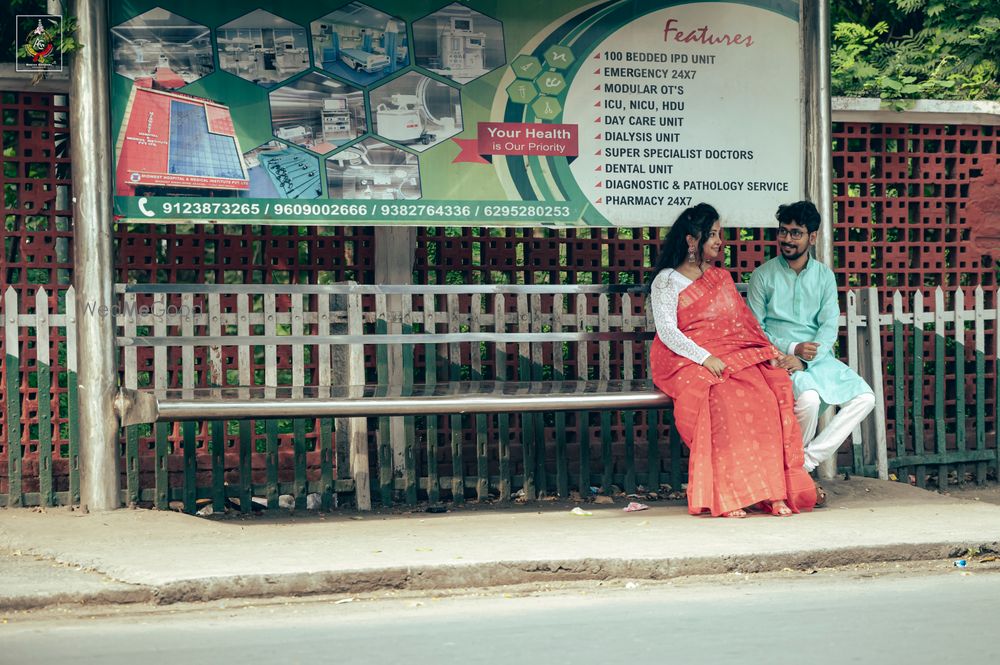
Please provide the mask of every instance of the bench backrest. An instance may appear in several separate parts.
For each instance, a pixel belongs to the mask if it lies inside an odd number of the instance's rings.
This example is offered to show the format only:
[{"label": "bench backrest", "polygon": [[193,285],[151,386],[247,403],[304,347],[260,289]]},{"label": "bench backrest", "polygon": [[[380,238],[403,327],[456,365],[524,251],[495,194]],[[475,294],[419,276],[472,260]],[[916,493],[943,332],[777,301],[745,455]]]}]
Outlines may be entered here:
[{"label": "bench backrest", "polygon": [[651,315],[647,315],[642,287],[595,285],[533,285],[375,286],[343,284],[339,285],[119,285],[120,308],[116,320],[126,387],[180,388],[265,385],[318,386],[367,383],[406,384],[479,379],[637,379],[645,377],[647,349],[654,331]]}]

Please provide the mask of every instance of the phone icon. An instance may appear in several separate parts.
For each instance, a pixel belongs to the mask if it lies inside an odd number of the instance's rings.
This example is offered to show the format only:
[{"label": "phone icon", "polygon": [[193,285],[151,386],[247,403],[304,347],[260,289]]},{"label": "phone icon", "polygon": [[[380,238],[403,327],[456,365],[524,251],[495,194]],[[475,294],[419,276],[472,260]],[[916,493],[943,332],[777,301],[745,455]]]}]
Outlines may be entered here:
[{"label": "phone icon", "polygon": [[151,210],[146,207],[148,200],[146,197],[140,197],[138,200],[138,207],[141,213],[146,217],[154,217],[155,213]]}]

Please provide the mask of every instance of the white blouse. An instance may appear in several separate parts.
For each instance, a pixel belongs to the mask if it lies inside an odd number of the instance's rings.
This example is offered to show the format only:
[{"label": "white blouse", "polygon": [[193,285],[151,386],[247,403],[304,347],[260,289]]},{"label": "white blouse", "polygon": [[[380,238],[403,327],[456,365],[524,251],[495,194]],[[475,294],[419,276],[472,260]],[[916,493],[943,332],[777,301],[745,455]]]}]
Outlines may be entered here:
[{"label": "white blouse", "polygon": [[677,320],[678,297],[681,291],[692,283],[692,280],[673,269],[664,269],[656,276],[651,286],[650,301],[657,334],[661,341],[672,351],[701,365],[711,354],[693,341],[679,330]]}]

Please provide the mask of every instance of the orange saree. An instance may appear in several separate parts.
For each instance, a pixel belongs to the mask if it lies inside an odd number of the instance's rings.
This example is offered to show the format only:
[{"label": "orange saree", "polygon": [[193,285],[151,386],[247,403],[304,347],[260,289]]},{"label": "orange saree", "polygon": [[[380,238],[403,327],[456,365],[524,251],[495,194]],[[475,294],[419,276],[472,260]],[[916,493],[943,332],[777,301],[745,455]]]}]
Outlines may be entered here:
[{"label": "orange saree", "polygon": [[706,510],[715,516],[764,501],[785,500],[794,512],[810,511],[815,503],[815,486],[804,469],[802,435],[793,411],[792,385],[786,371],[771,366],[769,361],[779,355],[738,293],[728,271],[713,267],[680,292],[677,313],[678,327],[686,336],[727,365],[722,377],[717,377],[702,366],[669,350],[658,337],[653,342],[650,360],[652,379],[656,386],[674,399],[674,418],[678,432],[690,450],[687,494],[690,514],[699,514]]}]

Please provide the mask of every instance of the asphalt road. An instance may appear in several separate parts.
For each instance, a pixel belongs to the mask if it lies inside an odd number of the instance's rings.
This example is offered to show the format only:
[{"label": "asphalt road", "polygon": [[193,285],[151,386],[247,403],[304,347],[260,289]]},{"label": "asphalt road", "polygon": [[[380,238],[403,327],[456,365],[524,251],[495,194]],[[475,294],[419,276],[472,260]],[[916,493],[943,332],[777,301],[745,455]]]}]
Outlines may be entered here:
[{"label": "asphalt road", "polygon": [[996,632],[1000,599],[1000,574],[997,568],[950,570],[948,561],[913,569],[890,564],[849,570],[790,572],[768,575],[732,575],[658,583],[616,581],[547,587],[535,586],[438,596],[391,593],[359,598],[317,598],[283,601],[229,602],[159,608],[126,606],[13,615],[0,626],[0,663],[148,664],[237,663],[510,663],[637,664],[642,663],[807,665],[861,663],[1000,663],[1000,644]]}]

